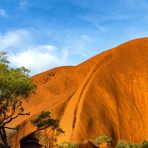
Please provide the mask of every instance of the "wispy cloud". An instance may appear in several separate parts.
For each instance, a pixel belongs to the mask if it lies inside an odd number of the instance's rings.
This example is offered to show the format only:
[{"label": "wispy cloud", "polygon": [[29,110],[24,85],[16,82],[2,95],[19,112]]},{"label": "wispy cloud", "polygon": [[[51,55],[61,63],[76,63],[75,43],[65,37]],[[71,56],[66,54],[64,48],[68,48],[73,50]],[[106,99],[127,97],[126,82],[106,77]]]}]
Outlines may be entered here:
[{"label": "wispy cloud", "polygon": [[51,45],[40,45],[42,46],[31,47],[29,48],[25,51],[21,51],[15,54],[13,53],[12,52],[9,56],[10,61],[14,64],[13,65],[17,67],[24,66],[31,70],[31,74],[34,74],[48,70],[51,68],[62,65],[64,65],[68,62],[67,59],[68,53],[64,51],[60,54],[62,55],[58,55],[58,51],[57,51],[56,47],[55,47]]},{"label": "wispy cloud", "polygon": [[89,57],[88,56],[91,49],[89,49],[89,46],[92,40],[92,38],[87,34],[82,34],[80,35],[79,35],[75,37],[67,39],[67,41],[66,45],[65,45],[67,49],[68,49],[71,54],[72,55],[79,56],[83,58]]},{"label": "wispy cloud", "polygon": [[[141,1],[137,0],[121,0],[125,3],[126,3],[127,6],[131,8],[136,8],[134,9],[139,8],[137,9],[141,8],[146,9],[148,8],[148,1],[146,0],[139,0]],[[142,9],[142,11],[143,11],[143,10]]]},{"label": "wispy cloud", "polygon": [[2,50],[6,50],[16,48],[21,48],[31,44],[32,40],[32,36],[30,32],[26,30],[22,29],[17,29],[19,30],[10,31],[4,34],[0,34],[0,47]]},{"label": "wispy cloud", "polygon": [[12,66],[17,67],[25,66],[27,68],[31,70],[31,75],[39,73],[54,67],[65,65],[66,65],[69,63],[68,56],[69,58],[69,53],[67,49],[67,48],[60,49],[57,47],[51,44],[36,44],[35,38],[32,33],[26,30],[20,29],[18,30],[12,31],[5,33],[7,34],[0,35],[0,49],[8,52],[9,60],[12,64]]},{"label": "wispy cloud", "polygon": [[0,9],[0,17],[7,17],[8,16],[5,10],[4,9]]},{"label": "wispy cloud", "polygon": [[21,9],[26,9],[29,5],[29,4],[28,0],[20,0],[19,7]]}]

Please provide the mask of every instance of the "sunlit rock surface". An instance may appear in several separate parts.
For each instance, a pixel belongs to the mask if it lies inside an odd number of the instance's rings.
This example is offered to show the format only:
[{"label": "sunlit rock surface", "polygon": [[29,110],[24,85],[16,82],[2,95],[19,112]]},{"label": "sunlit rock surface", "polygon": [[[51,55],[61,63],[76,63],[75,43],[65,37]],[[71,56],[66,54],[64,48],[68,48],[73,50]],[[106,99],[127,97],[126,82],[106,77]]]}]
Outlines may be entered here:
[{"label": "sunlit rock surface", "polygon": [[120,139],[125,139],[134,142],[139,142],[142,140],[148,140],[148,37],[127,42],[117,47],[99,54],[92,58],[76,66],[59,67],[34,76],[33,77],[34,82],[38,85],[36,94],[31,97],[29,102],[25,104],[26,112],[30,112],[32,116],[19,118],[13,122],[13,125],[21,125],[20,130],[11,138],[12,146],[16,147],[21,139],[35,130],[29,121],[30,121],[39,113],[43,110],[48,110],[52,112],[55,117],[60,119],[61,126],[65,133],[63,136],[59,137],[59,141],[67,141],[77,143],[103,135],[107,135],[113,138],[113,143],[115,143]]}]

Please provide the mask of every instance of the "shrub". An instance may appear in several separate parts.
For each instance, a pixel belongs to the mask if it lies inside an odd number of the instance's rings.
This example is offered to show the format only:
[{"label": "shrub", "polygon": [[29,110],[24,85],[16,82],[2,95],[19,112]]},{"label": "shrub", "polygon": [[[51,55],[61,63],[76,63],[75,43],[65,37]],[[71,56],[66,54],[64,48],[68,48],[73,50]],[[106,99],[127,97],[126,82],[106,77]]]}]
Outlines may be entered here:
[{"label": "shrub", "polygon": [[99,145],[103,143],[107,143],[110,144],[112,140],[109,136],[103,135],[105,136],[101,136],[97,138],[94,140],[89,140],[95,145]]},{"label": "shrub", "polygon": [[[147,148],[148,148],[148,144],[147,146],[148,142],[145,141],[141,144],[136,144],[132,143],[122,140],[121,140],[117,143],[116,148]],[[146,147],[144,147],[144,146],[145,146]]]},{"label": "shrub", "polygon": [[126,148],[127,144],[127,142],[123,140],[121,140],[117,143],[116,148]]},{"label": "shrub", "polygon": [[148,141],[143,141],[141,145],[141,148],[148,148]]},{"label": "shrub", "polygon": [[57,147],[59,148],[77,148],[78,146],[78,144],[73,144],[66,142],[64,142]]},{"label": "shrub", "polygon": [[127,147],[125,148],[140,148],[140,145],[132,143],[127,143]]}]

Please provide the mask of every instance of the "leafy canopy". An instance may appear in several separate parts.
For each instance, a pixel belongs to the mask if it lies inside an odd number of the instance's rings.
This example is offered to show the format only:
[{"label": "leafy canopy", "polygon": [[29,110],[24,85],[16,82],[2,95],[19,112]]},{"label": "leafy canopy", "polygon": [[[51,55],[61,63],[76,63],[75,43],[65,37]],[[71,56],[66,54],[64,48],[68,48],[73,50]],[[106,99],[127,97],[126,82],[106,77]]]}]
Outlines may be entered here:
[{"label": "leafy canopy", "polygon": [[33,122],[31,123],[37,127],[37,130],[33,132],[36,133],[36,131],[39,135],[40,136],[39,130],[40,131],[47,129],[48,129],[48,133],[47,137],[44,137],[44,140],[46,140],[44,144],[45,145],[48,147],[54,148],[55,147],[56,147],[57,138],[59,135],[64,133],[64,132],[59,126],[59,120],[55,119],[52,117],[50,112],[48,111],[42,111],[35,120],[31,121]]},{"label": "leafy canopy", "polygon": [[22,106],[22,100],[27,100],[32,93],[33,93],[35,89],[35,85],[33,84],[32,80],[29,76],[29,71],[25,68],[24,67],[18,68],[13,68],[9,66],[9,63],[7,59],[7,54],[4,52],[0,52],[0,129],[3,128],[3,127],[14,119],[21,115],[25,115],[24,113],[24,109]]},{"label": "leafy canopy", "polygon": [[50,127],[53,129],[57,129],[59,126],[59,120],[55,119],[54,119],[51,117],[51,113],[48,111],[44,112],[46,111],[42,111],[38,117],[36,119],[32,121],[33,125],[37,126],[38,129],[42,128],[40,129]]}]

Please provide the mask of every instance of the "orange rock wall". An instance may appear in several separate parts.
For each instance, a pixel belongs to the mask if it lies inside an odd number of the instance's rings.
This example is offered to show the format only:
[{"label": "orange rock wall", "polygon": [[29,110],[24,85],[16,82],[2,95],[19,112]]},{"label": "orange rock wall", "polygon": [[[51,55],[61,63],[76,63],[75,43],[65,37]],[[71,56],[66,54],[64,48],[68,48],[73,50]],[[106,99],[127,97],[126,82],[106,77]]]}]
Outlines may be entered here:
[{"label": "orange rock wall", "polygon": [[[42,110],[50,110],[56,118],[60,119],[61,126],[65,132],[64,136],[59,137],[59,142],[66,141],[77,143],[91,138],[95,138],[101,135],[106,135],[111,136],[115,144],[120,139],[126,139],[135,142],[139,142],[142,140],[148,140],[148,38],[144,38],[130,41],[117,47],[102,53],[76,66],[71,66],[56,68],[37,75],[33,77],[34,82],[36,83],[38,87],[35,95],[31,97],[29,103],[25,103],[26,112],[27,111],[31,112],[31,116],[16,120],[12,125],[20,124],[26,120],[30,120]],[[32,132],[34,128],[29,126],[19,131],[11,138],[13,145],[19,145],[19,140],[24,136]]]}]

